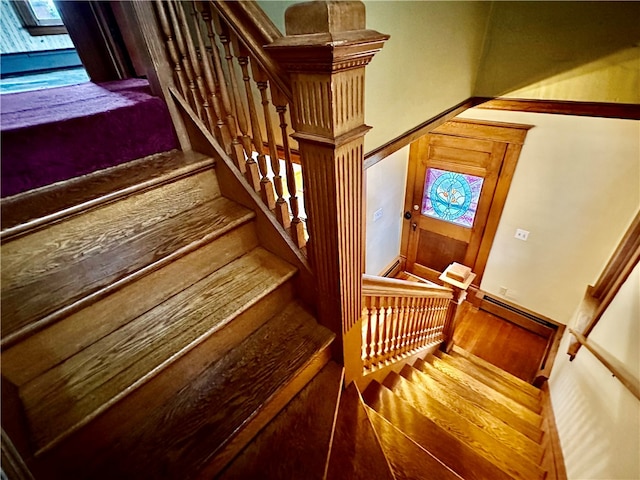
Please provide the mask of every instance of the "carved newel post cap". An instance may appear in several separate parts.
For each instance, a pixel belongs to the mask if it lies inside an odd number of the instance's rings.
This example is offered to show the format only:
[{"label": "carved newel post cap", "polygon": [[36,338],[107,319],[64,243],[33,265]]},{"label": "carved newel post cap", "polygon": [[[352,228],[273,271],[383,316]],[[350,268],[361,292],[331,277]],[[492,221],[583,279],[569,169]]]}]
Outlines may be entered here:
[{"label": "carved newel post cap", "polygon": [[366,20],[365,5],[360,1],[325,1],[319,0],[296,4],[289,7],[285,13],[285,23],[287,35],[304,35],[322,33],[335,33],[358,30],[364,30],[366,26]]}]

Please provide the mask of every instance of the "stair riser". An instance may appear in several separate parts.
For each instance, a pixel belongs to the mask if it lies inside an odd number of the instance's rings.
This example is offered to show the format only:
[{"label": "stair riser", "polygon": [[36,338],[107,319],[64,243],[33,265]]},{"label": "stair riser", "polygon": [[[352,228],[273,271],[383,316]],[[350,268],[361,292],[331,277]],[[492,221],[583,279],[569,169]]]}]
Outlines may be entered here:
[{"label": "stair riser", "polygon": [[433,379],[448,390],[454,391],[462,399],[489,413],[523,434],[537,444],[541,444],[543,434],[541,430],[530,423],[524,420],[510,410],[502,403],[464,386],[426,362],[416,362],[414,367],[420,376],[420,378],[429,377]]},{"label": "stair riser", "polygon": [[[118,278],[155,260],[158,256],[153,250],[154,241],[165,243],[165,239],[145,239],[143,245],[136,241],[149,227],[178,216],[185,211],[196,207],[219,196],[215,173],[207,171],[150,191],[145,192],[70,219],[8,243],[2,246],[2,327],[4,336],[14,334],[31,323],[113,282]],[[122,241],[129,237],[129,249]]]},{"label": "stair riser", "polygon": [[462,358],[445,355],[440,355],[441,360],[467,373],[491,388],[519,403],[533,412],[539,414],[541,410],[540,401],[525,393],[521,390],[513,386],[506,383],[501,379],[483,369]]},{"label": "stair riser", "polygon": [[526,459],[531,460],[538,465],[543,455],[542,447],[490,414],[450,392],[443,391],[436,382],[428,382],[420,379],[417,375],[405,370],[401,374],[412,383],[414,389],[421,394],[437,400],[445,406],[467,420],[478,426],[494,438],[511,446],[513,451],[519,453]]},{"label": "stair riser", "polygon": [[437,358],[433,357],[428,359],[430,365],[449,377],[475,391],[479,394],[488,396],[496,401],[501,403],[514,414],[520,417],[538,429],[542,422],[542,417],[509,397],[492,389],[487,385]]},{"label": "stair riser", "polygon": [[409,403],[423,415],[449,432],[461,441],[468,445],[508,474],[522,480],[533,478],[542,479],[544,474],[537,464],[528,459],[525,452],[520,451],[510,443],[510,438],[506,437],[498,439],[491,436],[488,432],[447,408],[432,398],[420,395],[407,380],[400,378],[393,388],[393,392],[405,401]]},{"label": "stair riser", "polygon": [[519,389],[523,392],[532,397],[538,401],[541,399],[541,394],[540,390],[523,380],[515,376],[510,374],[486,361],[456,346],[455,346],[450,354],[454,357],[457,357],[470,362],[493,374],[498,377],[507,384]]},{"label": "stair riser", "polygon": [[114,331],[160,303],[181,291],[254,248],[258,244],[253,224],[246,224],[194,252],[152,273],[42,331],[30,337],[2,354],[3,374],[16,385],[21,386]]},{"label": "stair riser", "polygon": [[[160,406],[201,374],[206,369],[221,359],[260,327],[270,318],[283,310],[293,297],[293,287],[290,281],[282,285],[241,313],[222,329],[209,336],[196,346],[150,374],[100,408],[84,418],[38,452],[46,465],[48,456],[69,455],[74,463],[69,467],[78,469],[74,475],[78,475],[93,463],[98,464],[103,453],[108,452],[110,446],[117,438],[128,435],[139,423],[143,422],[147,413]],[[60,467],[60,460],[58,460],[56,469]],[[76,456],[76,452],[83,452],[80,456]]]}]

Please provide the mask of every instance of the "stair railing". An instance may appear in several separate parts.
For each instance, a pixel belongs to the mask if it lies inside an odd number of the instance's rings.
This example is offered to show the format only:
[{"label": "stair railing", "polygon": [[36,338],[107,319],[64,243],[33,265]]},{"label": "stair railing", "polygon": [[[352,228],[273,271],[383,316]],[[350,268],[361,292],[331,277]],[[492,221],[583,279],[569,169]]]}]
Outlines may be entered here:
[{"label": "stair railing", "polygon": [[428,284],[368,275],[363,275],[362,343],[362,362],[365,375],[378,369],[392,364],[429,347],[441,344],[445,339],[445,332],[450,315],[450,306],[454,295],[451,289],[434,284]]},{"label": "stair railing", "polygon": [[[369,129],[364,123],[364,69],[389,36],[366,29],[365,6],[359,1],[332,2],[324,0],[291,5],[285,15],[287,35],[283,37],[254,2],[186,2],[157,0],[155,5],[175,83],[169,90],[198,125],[205,125],[283,226],[288,227],[295,244],[306,251],[314,277],[317,315],[320,322],[337,334],[334,349],[335,359],[344,361],[346,382],[361,375],[360,342],[363,258],[364,136]],[[298,145],[300,167],[294,165],[292,151]],[[299,197],[301,190],[304,194],[304,219]],[[284,168],[280,167],[279,157],[284,159]],[[345,359],[356,352],[353,361]],[[300,173],[305,187],[298,181]]]},{"label": "stair railing", "polygon": [[[156,0],[156,9],[159,23],[164,36],[168,58],[174,73],[175,93],[183,98],[216,139],[282,226],[289,231],[294,243],[301,248],[305,246],[307,237],[300,194],[303,190],[299,165],[295,165],[289,140],[291,120],[290,115],[290,89],[287,76],[261,47],[283,36],[262,11],[253,2],[189,2]],[[260,20],[260,27],[256,26],[255,20]],[[238,22],[245,26],[240,28]]]}]

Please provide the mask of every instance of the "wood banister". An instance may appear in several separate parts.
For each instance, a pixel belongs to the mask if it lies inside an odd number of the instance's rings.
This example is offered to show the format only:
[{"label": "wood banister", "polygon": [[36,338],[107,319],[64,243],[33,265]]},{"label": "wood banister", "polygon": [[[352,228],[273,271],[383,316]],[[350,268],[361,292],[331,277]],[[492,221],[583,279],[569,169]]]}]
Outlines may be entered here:
[{"label": "wood banister", "polygon": [[289,76],[285,70],[267,53],[263,47],[274,42],[283,35],[257,3],[248,1],[230,1],[211,0],[211,3],[219,14],[223,17],[236,36],[241,37],[244,43],[251,52],[252,58],[256,60],[265,71],[271,80],[291,102],[292,94]]},{"label": "wood banister", "polygon": [[408,281],[399,279],[362,274],[362,291],[363,295],[369,295],[373,296],[378,295],[382,296],[415,297],[448,298],[453,298],[453,293],[451,289],[443,286]]},{"label": "wood banister", "polygon": [[633,395],[640,400],[640,379],[635,378],[625,367],[622,363],[600,348],[591,342],[588,341],[586,337],[570,328],[569,327],[569,332],[575,337],[577,341],[591,352]]}]

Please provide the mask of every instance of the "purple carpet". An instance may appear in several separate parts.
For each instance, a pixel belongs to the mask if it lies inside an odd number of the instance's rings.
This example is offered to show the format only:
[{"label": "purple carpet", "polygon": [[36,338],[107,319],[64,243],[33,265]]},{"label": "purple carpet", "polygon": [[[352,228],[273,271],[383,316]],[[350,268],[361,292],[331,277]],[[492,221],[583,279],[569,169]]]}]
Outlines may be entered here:
[{"label": "purple carpet", "polygon": [[151,95],[148,82],[142,79],[131,79],[99,84],[90,83],[44,90],[3,95],[1,99],[1,195],[5,197],[153,154],[177,148],[178,144],[167,108],[163,100]]}]

